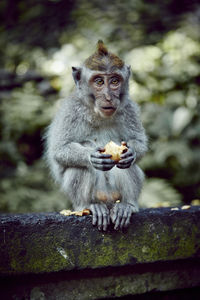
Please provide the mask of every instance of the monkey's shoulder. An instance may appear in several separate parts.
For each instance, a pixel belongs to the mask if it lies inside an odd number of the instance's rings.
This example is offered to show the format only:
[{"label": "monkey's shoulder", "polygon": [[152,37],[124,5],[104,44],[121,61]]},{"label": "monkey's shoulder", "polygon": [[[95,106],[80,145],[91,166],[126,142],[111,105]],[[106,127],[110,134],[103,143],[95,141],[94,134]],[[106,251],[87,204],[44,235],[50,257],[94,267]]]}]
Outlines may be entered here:
[{"label": "monkey's shoulder", "polygon": [[57,136],[58,139],[72,140],[75,135],[77,137],[86,135],[89,131],[87,123],[85,119],[87,115],[87,112],[83,111],[86,109],[79,102],[75,97],[72,96],[61,101],[60,106],[55,115],[53,119],[49,128],[49,134],[53,136]]},{"label": "monkey's shoulder", "polygon": [[123,117],[127,122],[137,124],[135,123],[140,122],[140,109],[137,103],[131,100],[124,106],[122,113]]},{"label": "monkey's shoulder", "polygon": [[129,113],[132,114],[140,114],[140,108],[138,104],[134,101],[130,99],[129,100],[126,104],[124,110]]},{"label": "monkey's shoulder", "polygon": [[76,122],[76,123],[80,123],[84,120],[84,116],[86,115],[85,109],[86,110],[79,100],[76,96],[72,94],[67,98],[63,99],[60,104],[59,108],[55,115],[55,118],[53,118],[63,124],[63,122],[68,124]]},{"label": "monkey's shoulder", "polygon": [[129,101],[125,107],[124,106],[123,114],[123,118],[124,120],[122,122],[123,126],[125,126],[127,131],[127,136],[128,134],[131,139],[131,136],[134,136],[136,132],[139,133],[143,134],[144,130],[141,120],[140,113],[140,109],[137,103],[133,101]]}]

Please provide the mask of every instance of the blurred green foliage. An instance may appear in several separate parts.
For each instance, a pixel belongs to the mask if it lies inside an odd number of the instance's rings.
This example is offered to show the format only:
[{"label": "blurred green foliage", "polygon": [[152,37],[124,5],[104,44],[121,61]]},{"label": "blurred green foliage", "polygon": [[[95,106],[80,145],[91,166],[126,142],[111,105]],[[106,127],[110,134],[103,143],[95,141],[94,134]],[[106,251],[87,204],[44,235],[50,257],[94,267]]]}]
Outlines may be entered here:
[{"label": "blurred green foliage", "polygon": [[68,206],[67,200],[51,179],[43,158],[44,146],[42,137],[59,104],[57,100],[68,95],[73,89],[71,66],[78,65],[93,52],[98,38],[103,39],[112,51],[121,55],[132,68],[132,76],[130,84],[130,96],[140,104],[143,122],[149,137],[149,152],[140,163],[146,174],[146,180],[140,202],[143,207],[178,205],[183,202],[187,203],[200,198],[200,104],[199,100],[200,90],[200,30],[200,1],[176,0],[155,1],[134,0],[98,1],[78,0],[74,1],[54,0],[27,0],[9,1],[2,0],[0,4],[0,169],[0,211],[7,212],[46,211],[60,210]]}]

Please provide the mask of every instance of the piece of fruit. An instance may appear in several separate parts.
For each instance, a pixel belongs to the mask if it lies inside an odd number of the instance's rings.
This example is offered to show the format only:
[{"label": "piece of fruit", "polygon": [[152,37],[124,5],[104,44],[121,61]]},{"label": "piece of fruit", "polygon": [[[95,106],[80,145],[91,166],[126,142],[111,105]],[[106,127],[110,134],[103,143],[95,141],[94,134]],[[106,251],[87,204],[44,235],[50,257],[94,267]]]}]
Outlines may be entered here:
[{"label": "piece of fruit", "polygon": [[121,154],[126,153],[128,149],[125,142],[122,142],[120,147],[119,145],[118,145],[112,141],[111,141],[105,145],[104,149],[105,149],[103,153],[112,155],[111,159],[117,162],[120,160]]}]

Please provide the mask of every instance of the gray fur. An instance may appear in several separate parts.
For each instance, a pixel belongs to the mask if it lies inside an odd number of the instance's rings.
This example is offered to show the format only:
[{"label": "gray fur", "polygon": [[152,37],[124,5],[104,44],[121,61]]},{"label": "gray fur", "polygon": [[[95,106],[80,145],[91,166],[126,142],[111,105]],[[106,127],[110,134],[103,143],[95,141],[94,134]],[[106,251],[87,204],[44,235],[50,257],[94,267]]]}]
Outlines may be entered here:
[{"label": "gray fur", "polygon": [[113,191],[119,191],[121,195],[121,202],[132,204],[137,212],[138,209],[137,200],[142,187],[144,176],[142,171],[135,162],[127,169],[120,169],[115,166],[109,171],[104,172],[98,170],[93,167],[90,161],[90,156],[98,146],[102,148],[111,140],[118,144],[122,141],[126,141],[128,146],[134,149],[137,157],[137,161],[144,155],[147,150],[147,140],[144,129],[140,120],[140,113],[137,104],[129,99],[128,92],[128,80],[130,73],[130,67],[124,66],[125,69],[120,71],[124,79],[124,89],[122,93],[121,103],[114,115],[108,118],[104,118],[94,112],[94,100],[91,96],[88,80],[94,71],[89,70],[83,66],[81,69],[81,81],[77,81],[75,75],[76,89],[74,93],[62,102],[61,106],[48,129],[46,137],[47,149],[46,155],[48,164],[55,181],[61,185],[63,191],[70,199],[75,210],[81,210],[86,208],[90,208],[91,204],[100,202],[95,198],[96,192],[100,189],[109,193]]}]

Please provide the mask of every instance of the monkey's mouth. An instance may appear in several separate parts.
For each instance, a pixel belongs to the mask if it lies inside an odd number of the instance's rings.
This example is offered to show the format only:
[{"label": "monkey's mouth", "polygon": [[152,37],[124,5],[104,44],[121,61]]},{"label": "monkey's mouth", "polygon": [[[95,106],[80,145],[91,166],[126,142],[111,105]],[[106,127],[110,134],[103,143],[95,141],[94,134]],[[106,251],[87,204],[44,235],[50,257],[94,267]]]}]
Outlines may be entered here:
[{"label": "monkey's mouth", "polygon": [[106,115],[112,115],[116,110],[116,108],[112,106],[103,106],[102,108],[101,106],[101,111]]}]

